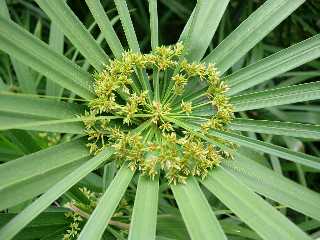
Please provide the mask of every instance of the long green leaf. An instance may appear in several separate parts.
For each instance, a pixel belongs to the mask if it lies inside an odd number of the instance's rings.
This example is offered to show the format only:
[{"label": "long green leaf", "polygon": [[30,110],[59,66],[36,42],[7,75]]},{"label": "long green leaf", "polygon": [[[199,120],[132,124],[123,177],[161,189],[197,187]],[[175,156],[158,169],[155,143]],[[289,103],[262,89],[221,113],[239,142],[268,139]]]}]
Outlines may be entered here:
[{"label": "long green leaf", "polygon": [[318,204],[320,201],[320,194],[312,191],[284,177],[248,158],[237,153],[235,161],[225,161],[222,165],[226,168],[238,179],[239,179],[253,190],[284,205],[301,212],[306,215],[314,218],[320,220],[320,205]]},{"label": "long green leaf", "polygon": [[317,169],[320,169],[320,158],[305,154],[300,152],[296,152],[283,147],[282,147],[269,143],[236,134],[227,132],[215,131],[210,130],[209,135],[220,137],[242,146],[251,148],[260,151],[291,161],[307,166]]},{"label": "long green leaf", "polygon": [[66,35],[75,46],[85,57],[96,70],[100,71],[104,68],[104,64],[105,64],[109,61],[109,57],[105,53],[92,36],[77,17],[72,11],[65,1],[57,0],[59,1],[43,0],[36,0],[37,4],[46,12],[50,19],[58,25],[63,33]]},{"label": "long green leaf", "polygon": [[259,61],[258,62],[240,70],[222,79],[224,81],[229,85],[230,89],[228,92],[229,95],[233,95],[270,79],[299,66],[305,63],[315,59],[320,56],[320,33],[318,35],[290,47],[270,56]]},{"label": "long green leaf", "polygon": [[[119,14],[122,26],[124,30],[127,41],[130,48],[133,52],[135,52],[140,53],[140,49],[136,34],[133,25],[130,15],[130,13],[127,5],[126,0],[114,0],[117,9]],[[152,98],[152,91],[148,77],[146,71],[139,68],[136,68],[135,72],[141,84],[143,89],[148,92],[148,96],[150,102]]]},{"label": "long green leaf", "polygon": [[0,130],[18,129],[29,130],[49,132],[61,133],[84,134],[84,126],[82,122],[81,118],[75,118],[75,117],[68,119],[52,120],[51,118],[47,118],[29,115],[24,114],[20,114],[5,112],[0,112]]},{"label": "long green leaf", "polygon": [[149,4],[150,23],[151,39],[151,48],[154,49],[159,46],[159,42],[158,23],[158,13],[157,4],[157,0],[148,0]]},{"label": "long green leaf", "polygon": [[287,87],[278,88],[257,92],[246,94],[241,95],[233,97],[230,100],[234,106],[236,111],[243,111],[281,105],[312,100],[320,99],[320,82],[309,83],[296,85]]},{"label": "long green leaf", "polygon": [[[152,50],[156,49],[159,45],[159,32],[158,27],[159,29],[158,22],[158,17],[157,0],[148,0],[149,5],[150,23],[151,46]],[[156,67],[153,70],[153,79],[154,97],[154,101],[159,101],[160,97],[159,95],[160,95],[159,71]]]},{"label": "long green leaf", "polygon": [[91,215],[88,221],[82,230],[78,238],[79,240],[96,239],[100,239],[102,236],[111,218],[127,188],[134,174],[134,172],[130,170],[126,164],[118,171],[116,176],[109,186],[107,190],[100,199],[98,204],[94,211]]},{"label": "long green leaf", "polygon": [[[64,229],[67,224],[68,226],[69,220],[65,217],[65,213],[64,211],[60,211],[58,212],[46,212],[41,214],[36,218],[27,226],[26,231],[22,231],[17,235],[17,239],[26,239],[29,237],[26,234],[30,233],[33,229],[37,229],[40,230],[41,228],[50,230],[49,225],[53,228],[59,227]],[[13,213],[6,213],[0,215],[0,227],[4,225],[17,214]],[[29,238],[30,240],[30,235]]]},{"label": "long green leaf", "polygon": [[[215,33],[219,23],[228,4],[230,0],[201,0],[197,2],[196,8],[198,8],[198,14],[194,15],[194,12],[189,19],[179,39],[184,42],[188,42],[188,53],[187,58],[192,61],[200,61],[204,55]],[[190,26],[192,21],[194,21],[194,26],[192,27],[192,31],[189,35]],[[195,17],[197,19],[192,19]]]},{"label": "long green leaf", "polygon": [[91,80],[91,76],[69,60],[55,52],[44,43],[31,34],[27,32],[15,23],[7,20],[0,16],[0,49],[8,53],[15,58],[39,72],[64,87],[85,98],[90,99],[94,97],[93,91],[90,90]]},{"label": "long green leaf", "polygon": [[8,152],[13,151],[14,155],[20,155],[33,153],[38,151],[41,150],[40,143],[35,139],[33,135],[25,131],[17,130],[13,130],[9,131],[3,132],[3,135],[0,140],[1,144],[0,143],[1,148],[8,149]]},{"label": "long green leaf", "polygon": [[19,88],[25,93],[36,93],[37,85],[36,76],[30,68],[24,64],[17,60],[13,58],[11,58],[11,61],[16,74],[17,79],[19,84]]},{"label": "long green leaf", "polygon": [[140,49],[136,34],[133,26],[128,8],[128,7],[125,0],[114,0],[115,4],[119,14],[123,29],[124,29],[125,35],[128,43],[131,50],[135,52],[140,52]]},{"label": "long green leaf", "polygon": [[0,93],[0,111],[6,112],[13,113],[23,114],[33,116],[45,117],[57,119],[70,118],[74,117],[83,113],[83,109],[80,105],[72,103],[60,102],[55,101],[50,99],[45,99],[37,97],[32,97],[17,95],[8,95]]},{"label": "long green leaf", "polygon": [[189,233],[192,239],[196,240],[200,239],[202,240],[223,239],[227,239],[221,228],[219,223],[210,206],[201,190],[199,185],[195,178],[190,177],[185,184],[172,185],[171,188],[178,205],[179,209],[181,213]]},{"label": "long green leaf", "polygon": [[253,47],[259,42],[280,23],[296,9],[306,1],[304,0],[268,0],[258,9],[253,13],[235,30],[224,40],[220,43],[218,47],[211,52],[204,60],[204,62],[210,62],[215,63],[221,74],[225,72],[243,56]]},{"label": "long green leaf", "polygon": [[[59,54],[63,55],[64,51],[64,36],[56,24],[52,23],[50,27],[49,44],[50,47]],[[50,79],[47,79],[46,84],[46,95],[56,96],[60,97],[63,93],[63,88]]]},{"label": "long green leaf", "polygon": [[90,0],[86,0],[86,4],[87,4],[101,31],[109,46],[116,58],[119,58],[124,50],[119,39],[116,34],[114,30],[112,22],[110,21],[101,4],[99,0],[95,1]]},{"label": "long green leaf", "polygon": [[85,157],[90,156],[87,148],[85,145],[83,139],[74,141],[62,144],[22,157],[4,164],[0,164],[0,191],[11,186],[16,185],[31,178],[35,178],[38,176],[44,175],[49,172],[55,169],[71,163]]},{"label": "long green leaf", "polygon": [[129,234],[128,240],[138,240],[143,239],[154,240],[156,236],[156,228],[157,218],[159,186],[159,179],[157,176],[153,181],[147,176],[140,176],[139,178],[138,185],[134,205],[132,217]]},{"label": "long green leaf", "polygon": [[190,238],[182,217],[178,213],[168,214],[159,214],[157,220],[157,236],[161,236],[166,237],[170,239],[181,240],[190,240]]},{"label": "long green leaf", "polygon": [[284,122],[276,121],[262,120],[244,119],[236,118],[230,123],[230,128],[234,130],[254,132],[278,135],[282,135],[296,137],[316,139],[320,139],[320,125],[305,124],[297,123]]},{"label": "long green leaf", "polygon": [[[45,192],[49,190],[53,185],[76,169],[87,161],[88,161],[88,157],[77,159],[70,163],[57,168],[53,169],[49,171],[45,171],[45,175],[43,174],[39,174],[27,179],[24,179],[16,184],[8,187],[0,191],[1,196],[0,205],[0,209],[3,210],[13,207],[26,201],[36,197]],[[45,160],[45,157],[40,160]],[[64,158],[60,158],[64,160]]]},{"label": "long green leaf", "polygon": [[9,12],[7,6],[6,1],[1,1],[0,4],[0,16],[4,17],[8,19],[10,18]]},{"label": "long green leaf", "polygon": [[[19,83],[19,86],[23,92],[28,93],[35,93],[36,87],[36,83],[35,79],[30,70],[26,65],[18,61],[14,58],[10,57],[17,79]],[[0,10],[0,15],[10,21],[10,17],[6,2],[7,1],[0,1],[0,6],[1,12]]]},{"label": "long green leaf", "polygon": [[26,208],[18,215],[14,218],[5,226],[0,230],[0,239],[10,240],[22,229],[31,221],[43,211],[54,201],[65,192],[89,173],[98,167],[102,163],[108,159],[114,153],[113,149],[108,148],[102,151],[102,152],[79,167],[74,171],[62,179],[51,188],[45,193]]},{"label": "long green leaf", "polygon": [[248,188],[231,174],[221,167],[219,167],[211,171],[209,175],[202,183],[231,210],[237,215],[254,230],[265,240],[273,240],[277,239],[286,240],[312,240],[308,236],[274,208]]}]

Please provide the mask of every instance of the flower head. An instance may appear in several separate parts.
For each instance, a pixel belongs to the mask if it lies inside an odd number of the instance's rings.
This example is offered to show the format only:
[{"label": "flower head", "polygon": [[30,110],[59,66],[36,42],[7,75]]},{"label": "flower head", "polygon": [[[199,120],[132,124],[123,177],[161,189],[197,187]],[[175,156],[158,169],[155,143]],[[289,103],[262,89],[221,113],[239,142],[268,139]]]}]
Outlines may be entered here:
[{"label": "flower head", "polygon": [[[211,129],[225,130],[226,125],[233,119],[233,108],[225,94],[228,88],[220,79],[217,71],[213,65],[190,63],[182,57],[184,49],[182,42],[172,46],[162,46],[157,48],[149,54],[144,54],[129,52],[125,52],[120,59],[113,60],[101,73],[95,75],[95,90],[97,97],[89,103],[90,110],[84,123],[87,129],[90,152],[97,153],[107,146],[112,146],[116,151],[116,158],[119,164],[127,162],[130,169],[138,170],[152,178],[163,171],[169,183],[184,183],[188,176],[195,176],[206,177],[208,170],[216,166],[228,155],[218,145],[214,146],[200,137],[193,128],[180,122],[190,121],[205,133]],[[208,86],[206,91],[194,96],[187,93],[200,82],[205,82]],[[212,115],[201,115],[203,107],[211,109]],[[226,144],[223,140],[216,138],[215,141]],[[102,120],[91,121],[98,118]]]}]

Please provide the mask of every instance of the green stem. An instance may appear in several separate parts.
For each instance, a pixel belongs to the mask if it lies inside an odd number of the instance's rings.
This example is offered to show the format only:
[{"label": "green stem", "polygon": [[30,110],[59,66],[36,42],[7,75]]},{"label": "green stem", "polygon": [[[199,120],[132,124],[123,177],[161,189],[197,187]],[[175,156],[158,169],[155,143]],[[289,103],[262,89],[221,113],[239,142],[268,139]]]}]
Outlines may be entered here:
[{"label": "green stem", "polygon": [[153,79],[154,95],[154,100],[158,102],[160,101],[160,94],[159,79],[159,69],[154,68],[153,71]]},{"label": "green stem", "polygon": [[183,118],[194,119],[209,120],[210,119],[202,117],[198,116],[195,116],[183,114],[180,115],[176,114],[174,114],[170,115],[172,114],[168,115],[167,116],[179,118]]},{"label": "green stem", "polygon": [[212,104],[211,102],[206,102],[204,103],[193,106],[192,105],[192,109],[200,108],[207,105]]},{"label": "green stem", "polygon": [[141,84],[144,91],[148,91],[148,99],[151,104],[152,100],[152,91],[148,77],[146,73],[140,68],[136,68],[136,72],[139,80]]},{"label": "green stem", "polygon": [[161,86],[162,86],[161,91],[161,102],[163,101],[167,87],[168,79],[168,71],[164,71],[164,75],[163,80]]}]

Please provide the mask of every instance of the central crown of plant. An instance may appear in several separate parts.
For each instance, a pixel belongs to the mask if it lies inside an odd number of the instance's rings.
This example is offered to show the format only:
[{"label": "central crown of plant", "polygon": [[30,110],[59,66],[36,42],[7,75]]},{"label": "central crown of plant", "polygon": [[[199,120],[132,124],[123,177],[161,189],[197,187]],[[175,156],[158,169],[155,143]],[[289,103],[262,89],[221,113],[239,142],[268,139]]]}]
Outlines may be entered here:
[{"label": "central crown of plant", "polygon": [[[129,168],[134,171],[138,169],[144,174],[153,177],[163,171],[169,183],[185,183],[187,176],[199,176],[203,178],[208,174],[208,170],[219,164],[223,158],[231,158],[231,153],[207,142],[197,135],[199,129],[202,134],[206,134],[209,129],[225,130],[226,126],[233,118],[233,108],[225,94],[228,88],[220,79],[218,72],[213,65],[190,63],[183,57],[184,47],[181,42],[173,46],[159,47],[148,54],[125,52],[120,59],[113,60],[103,71],[95,75],[95,84],[94,88],[97,98],[89,103],[90,111],[85,114],[84,122],[88,136],[90,152],[96,154],[107,146],[112,146],[116,152],[115,157],[120,165],[127,160]],[[215,137],[214,141],[232,148],[233,144]],[[206,91],[195,91],[199,86],[206,84]],[[199,127],[198,131],[188,126],[188,122]]]}]

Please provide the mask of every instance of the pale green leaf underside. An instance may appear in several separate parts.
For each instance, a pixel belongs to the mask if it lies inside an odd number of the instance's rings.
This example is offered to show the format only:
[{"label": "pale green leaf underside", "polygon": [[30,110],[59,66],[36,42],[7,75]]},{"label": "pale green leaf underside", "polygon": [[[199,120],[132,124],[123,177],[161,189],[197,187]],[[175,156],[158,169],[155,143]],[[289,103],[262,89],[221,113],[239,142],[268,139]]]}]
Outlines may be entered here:
[{"label": "pale green leaf underside", "polygon": [[208,63],[210,62],[215,63],[222,75],[225,72],[261,40],[298,7],[306,1],[304,0],[268,0],[258,9],[253,13],[235,30],[224,40],[220,43],[218,47],[211,52],[203,61]]},{"label": "pale green leaf underside", "polygon": [[273,240],[277,239],[286,240],[312,240],[308,236],[274,208],[261,198],[255,194],[241,182],[221,166],[212,171],[209,175],[202,183],[231,210],[254,230],[265,240]]},{"label": "pale green leaf underside", "polygon": [[70,188],[88,174],[95,169],[102,163],[108,159],[114,152],[114,150],[108,148],[103,151],[99,154],[93,158],[87,161],[71,173],[62,179],[58,182],[51,188],[45,193],[26,208],[18,215],[15,217],[6,225],[0,230],[0,239],[5,239],[10,240],[30,222],[50,205],[54,201],[58,198]]},{"label": "pale green leaf underside", "polygon": [[149,176],[141,176],[140,174],[134,204],[133,212],[131,220],[130,228],[128,240],[138,240],[143,239],[154,240],[156,235],[156,231],[157,215],[158,205],[159,177],[155,177],[152,181]]},{"label": "pale green leaf underside", "polygon": [[118,172],[116,176],[113,180],[108,188],[101,198],[100,198],[97,206],[91,215],[89,219],[84,227],[81,232],[78,238],[79,240],[96,239],[100,239],[110,220],[129,184],[134,174],[134,172],[129,169],[125,163]]},{"label": "pale green leaf underside", "polygon": [[196,240],[200,239],[202,240],[223,239],[227,239],[221,228],[221,227],[210,206],[201,190],[199,185],[197,181],[194,177],[189,177],[186,184],[171,185],[171,188],[189,233],[191,239]]}]

